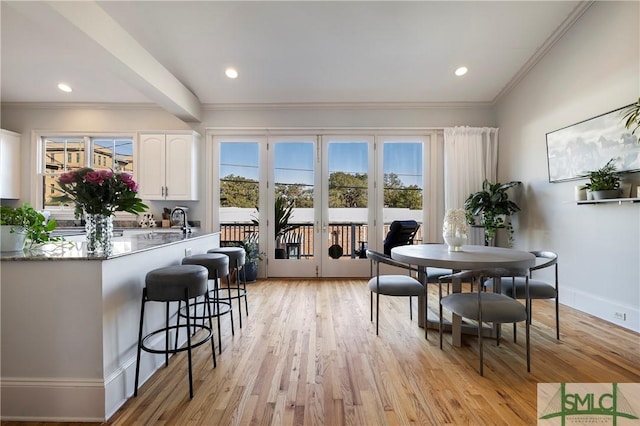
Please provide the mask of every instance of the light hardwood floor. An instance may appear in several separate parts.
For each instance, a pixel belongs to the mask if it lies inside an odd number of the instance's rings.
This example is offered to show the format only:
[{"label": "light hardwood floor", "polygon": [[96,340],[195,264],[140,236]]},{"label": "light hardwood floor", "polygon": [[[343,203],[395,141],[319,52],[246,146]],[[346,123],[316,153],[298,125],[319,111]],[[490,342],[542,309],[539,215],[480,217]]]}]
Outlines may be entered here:
[{"label": "light hardwood floor", "polygon": [[[210,425],[258,424],[271,425],[394,425],[398,424],[451,425],[481,424],[536,425],[536,384],[546,382],[640,382],[640,335],[561,305],[561,341],[555,339],[553,301],[534,301],[534,320],[532,328],[532,372],[526,373],[523,325],[518,326],[518,343],[513,343],[511,326],[503,326],[503,339],[499,347],[490,339],[485,346],[485,376],[478,376],[477,338],[466,336],[463,348],[452,347],[447,334],[443,350],[438,349],[438,331],[430,331],[427,341],[415,318],[410,322],[407,298],[381,297],[380,335],[375,336],[375,325],[369,319],[369,295],[365,280],[267,280],[249,285],[249,316],[232,338],[227,319],[223,319],[223,353],[218,358],[218,368],[212,369],[209,345],[194,349],[194,399],[189,400],[185,352],[172,358],[168,368],[159,370],[109,421],[108,425],[154,424],[173,425],[195,424]],[[7,426],[24,426],[28,423],[2,422]],[[54,425],[58,423],[29,423],[33,425]]]}]

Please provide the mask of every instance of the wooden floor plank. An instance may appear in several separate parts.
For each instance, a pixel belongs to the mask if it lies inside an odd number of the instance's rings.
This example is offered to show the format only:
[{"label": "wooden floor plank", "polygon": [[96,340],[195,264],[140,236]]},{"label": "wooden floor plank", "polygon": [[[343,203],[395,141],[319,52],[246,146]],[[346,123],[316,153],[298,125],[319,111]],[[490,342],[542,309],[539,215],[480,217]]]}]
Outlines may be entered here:
[{"label": "wooden floor plank", "polygon": [[[640,335],[561,305],[561,342],[555,339],[554,301],[535,301],[534,322],[531,328],[532,372],[526,373],[523,325],[517,326],[518,341],[514,344],[512,326],[503,326],[503,339],[498,347],[492,338],[485,341],[485,377],[478,376],[478,346],[476,337],[466,336],[463,347],[452,347],[450,335],[445,335],[443,351],[439,348],[437,331],[431,330],[427,341],[415,318],[410,322],[406,298],[381,297],[380,335],[369,318],[369,295],[365,280],[353,279],[329,280],[271,279],[249,285],[249,316],[243,318],[243,329],[237,327],[232,337],[228,318],[223,318],[223,353],[219,355],[217,368],[212,368],[210,347],[205,345],[194,350],[194,398],[189,400],[185,352],[173,357],[168,368],[159,369],[140,389],[138,397],[130,399],[106,424],[115,426],[136,424],[161,425],[385,425],[407,424],[436,425],[484,424],[527,425],[536,423],[537,384],[548,382],[640,382]],[[58,426],[64,423],[21,423],[3,421],[2,426]],[[437,298],[434,292],[429,299],[434,302]],[[415,314],[418,300],[413,300]]]}]

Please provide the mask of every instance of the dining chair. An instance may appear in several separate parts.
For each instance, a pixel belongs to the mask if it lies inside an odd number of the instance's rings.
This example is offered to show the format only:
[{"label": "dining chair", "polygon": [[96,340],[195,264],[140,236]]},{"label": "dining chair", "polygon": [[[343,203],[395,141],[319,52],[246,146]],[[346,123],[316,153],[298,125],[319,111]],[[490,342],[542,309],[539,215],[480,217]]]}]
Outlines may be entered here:
[{"label": "dining chair", "polygon": [[[531,251],[536,257],[537,262],[535,266],[529,268],[529,295],[530,299],[555,299],[556,338],[560,341],[559,320],[559,300],[558,277],[558,257],[557,253],[550,251]],[[525,299],[525,280],[521,277],[515,277],[510,280],[503,280],[501,284],[501,293],[517,299]],[[533,279],[533,271],[550,267],[555,266],[553,283],[540,279]],[[491,287],[493,284],[492,280],[488,280],[484,283],[486,287]],[[531,309],[529,321],[531,322],[532,311]]]},{"label": "dining chair", "polygon": [[[382,253],[371,250],[366,250],[367,257],[370,261],[371,278],[368,282],[368,287],[370,291],[370,303],[371,321],[373,321],[373,294],[376,293],[376,335],[378,335],[379,329],[379,295],[409,297],[410,318],[412,321],[412,296],[426,296],[426,286],[410,275],[419,271],[410,265],[394,260]],[[406,270],[408,274],[381,274],[380,269],[381,263]],[[425,328],[425,337],[427,336],[426,327]]]},{"label": "dining chair", "polygon": [[[447,309],[453,314],[477,322],[479,351],[479,374],[483,377],[483,323],[493,323],[499,325],[496,329],[496,343],[500,345],[500,323],[515,323],[525,321],[526,337],[526,351],[527,371],[530,372],[530,341],[529,330],[530,326],[528,312],[530,308],[528,277],[528,268],[493,268],[464,271],[440,278],[439,289],[440,302],[439,311],[439,330],[440,348],[443,348],[443,309]],[[525,295],[526,301],[524,305],[515,299],[500,293],[483,291],[481,283],[485,278],[493,278],[495,282],[495,288],[498,289],[501,277],[524,277],[525,283]],[[442,295],[442,284],[448,280],[465,281],[475,282],[476,292],[453,293],[445,296]]]}]

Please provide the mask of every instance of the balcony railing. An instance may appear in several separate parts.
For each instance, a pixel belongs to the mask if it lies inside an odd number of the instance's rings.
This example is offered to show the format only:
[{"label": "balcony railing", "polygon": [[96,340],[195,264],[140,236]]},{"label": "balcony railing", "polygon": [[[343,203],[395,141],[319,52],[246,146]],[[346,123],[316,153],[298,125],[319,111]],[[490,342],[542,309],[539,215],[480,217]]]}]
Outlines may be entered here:
[{"label": "balcony railing", "polygon": [[[364,249],[367,247],[369,239],[368,230],[368,225],[361,223],[342,223],[338,224],[329,224],[329,230],[330,239],[327,244],[330,246],[336,244],[342,247],[343,252],[341,258],[353,258],[364,257]],[[309,259],[314,257],[314,229],[313,224],[300,224],[299,227],[289,232],[289,241],[295,241],[296,248],[290,251],[289,258],[295,253],[295,258]],[[227,245],[234,244],[258,233],[258,226],[253,224],[221,224],[221,245]],[[416,242],[422,241],[421,227],[415,237]],[[388,232],[389,224],[385,224],[384,229],[384,236]]]}]

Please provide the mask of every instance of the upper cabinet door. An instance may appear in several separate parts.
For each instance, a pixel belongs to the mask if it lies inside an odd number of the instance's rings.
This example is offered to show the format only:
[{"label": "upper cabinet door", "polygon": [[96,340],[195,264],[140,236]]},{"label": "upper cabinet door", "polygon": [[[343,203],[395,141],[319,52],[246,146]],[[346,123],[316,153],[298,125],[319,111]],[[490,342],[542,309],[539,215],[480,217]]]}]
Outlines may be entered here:
[{"label": "upper cabinet door", "polygon": [[139,182],[139,197],[148,200],[161,200],[165,199],[165,169],[166,149],[165,151],[166,138],[165,134],[141,134],[139,138],[139,161],[137,165]]},{"label": "upper cabinet door", "polygon": [[198,200],[198,163],[199,135],[193,131],[186,133],[174,133],[140,134],[139,141],[139,197],[146,200]]},{"label": "upper cabinet door", "polygon": [[20,190],[21,138],[20,134],[4,130],[0,130],[0,198],[7,199],[20,199]]},{"label": "upper cabinet door", "polygon": [[198,188],[197,169],[199,138],[193,134],[166,134],[166,162],[165,199],[170,200],[198,200]]}]

